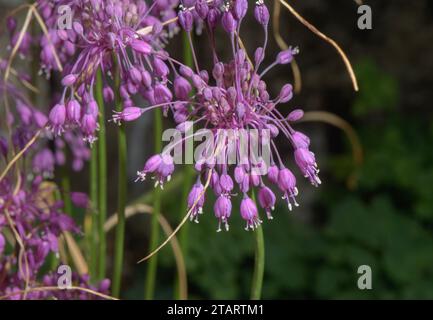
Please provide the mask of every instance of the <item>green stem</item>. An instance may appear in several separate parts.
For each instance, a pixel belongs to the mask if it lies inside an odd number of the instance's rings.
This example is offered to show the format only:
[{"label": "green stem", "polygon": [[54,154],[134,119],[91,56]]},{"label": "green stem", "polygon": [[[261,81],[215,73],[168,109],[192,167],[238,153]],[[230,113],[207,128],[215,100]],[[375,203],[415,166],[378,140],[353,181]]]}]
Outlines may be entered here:
[{"label": "green stem", "polygon": [[[150,244],[150,251],[154,250],[158,246],[159,240],[159,223],[158,221],[161,208],[161,192],[159,188],[155,188],[154,192],[153,213],[151,217]],[[146,276],[145,291],[144,296],[146,300],[151,300],[154,296],[156,278],[157,264],[157,256],[156,254],[151,258],[149,259],[147,269]],[[162,113],[159,108],[155,110],[154,117],[154,135],[155,139],[154,144],[155,152],[157,153],[161,152],[162,144]]]},{"label": "green stem", "polygon": [[61,179],[62,193],[64,205],[64,210],[68,215],[72,215],[72,204],[70,194],[71,193],[70,186],[70,179],[67,171],[66,168],[62,168],[61,171]]},{"label": "green stem", "polygon": [[[255,260],[251,291],[251,300],[259,300],[261,297],[263,280],[265,263],[265,247],[264,242],[263,229],[261,225],[254,231],[255,239]],[[253,192],[252,198],[256,203],[255,195]]]},{"label": "green stem", "polygon": [[[125,226],[125,212],[127,188],[126,163],[127,153],[127,147],[125,126],[119,126],[118,130],[118,205],[117,209],[118,221],[116,231],[114,261],[113,280],[112,295],[119,298],[120,293],[122,270],[123,264],[124,248]],[[120,95],[120,71],[118,65],[116,71],[115,83],[116,103],[115,101],[117,111],[122,111],[122,103]]]},{"label": "green stem", "polygon": [[88,234],[90,251],[90,275],[93,281],[97,279],[97,274],[98,254],[97,250],[98,238],[97,209],[98,189],[98,170],[97,172],[98,150],[94,145],[91,149],[90,170],[90,192],[91,206],[89,210],[91,219],[91,230]]},{"label": "green stem", "polygon": [[[187,199],[190,191],[191,185],[193,182],[194,172],[189,166],[185,166],[184,171],[183,187],[182,196],[182,202],[179,219],[182,220],[188,209],[187,204]],[[189,40],[188,33],[183,32],[183,51],[184,63],[191,67],[194,65],[192,51]],[[187,222],[182,228],[179,232],[179,242],[183,255],[186,256],[188,248],[188,235],[189,225]],[[176,274],[174,290],[174,298],[179,300],[181,292],[179,285],[179,278],[177,274]]]},{"label": "green stem", "polygon": [[96,99],[99,109],[99,124],[98,147],[99,158],[98,159],[98,197],[99,219],[98,229],[99,233],[99,267],[98,271],[99,279],[104,279],[106,275],[106,235],[104,229],[104,225],[106,221],[107,213],[107,168],[106,141],[105,118],[105,110],[103,96],[103,83],[101,70],[98,70],[97,75],[95,92],[96,90]]}]

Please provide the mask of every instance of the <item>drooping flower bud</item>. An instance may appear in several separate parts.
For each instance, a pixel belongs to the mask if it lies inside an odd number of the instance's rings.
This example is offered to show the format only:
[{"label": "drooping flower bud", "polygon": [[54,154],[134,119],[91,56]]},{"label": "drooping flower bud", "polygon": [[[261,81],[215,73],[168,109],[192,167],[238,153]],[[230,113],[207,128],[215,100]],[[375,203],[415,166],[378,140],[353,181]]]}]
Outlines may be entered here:
[{"label": "drooping flower bud", "polygon": [[191,221],[194,221],[193,220],[198,223],[198,215],[203,213],[202,209],[204,204],[205,198],[204,190],[204,186],[198,180],[198,182],[194,184],[188,196],[188,210],[192,210],[190,216]]},{"label": "drooping flower bud", "polygon": [[79,123],[79,122],[81,118],[81,106],[79,102],[77,100],[73,99],[69,101],[68,102],[66,106],[66,112],[68,121],[75,123]]},{"label": "drooping flower bud", "polygon": [[209,7],[206,0],[197,0],[195,5],[195,9],[197,13],[202,20],[205,20],[207,17],[209,11]]},{"label": "drooping flower bud", "polygon": [[183,29],[187,32],[191,32],[193,27],[193,16],[190,10],[186,10],[184,9],[185,10],[180,10],[178,14],[179,23]]},{"label": "drooping flower bud", "polygon": [[275,205],[276,201],[276,197],[275,195],[270,188],[269,188],[265,186],[260,189],[258,196],[259,202],[261,207],[266,211],[268,219],[273,219],[272,214],[271,216],[271,211],[274,210]]},{"label": "drooping flower bud", "polygon": [[232,209],[232,204],[229,198],[223,195],[220,195],[217,199],[214,205],[214,212],[217,219],[219,220],[217,232],[221,232],[221,222],[225,224],[225,228],[227,232],[229,229],[228,218],[230,217]]},{"label": "drooping flower bud", "polygon": [[304,115],[304,111],[300,109],[295,109],[288,115],[287,120],[293,122],[300,120]]},{"label": "drooping flower bud", "polygon": [[285,103],[291,100],[293,96],[293,88],[291,84],[287,84],[283,86],[278,97],[279,103]]},{"label": "drooping flower bud", "polygon": [[222,25],[223,27],[226,32],[231,33],[235,32],[237,25],[237,23],[232,14],[230,11],[227,11],[223,13],[222,20]]},{"label": "drooping flower bud", "polygon": [[177,76],[174,81],[174,89],[175,95],[178,99],[183,100],[187,100],[192,89],[190,82],[183,77],[181,76]]},{"label": "drooping flower bud", "polygon": [[264,4],[263,0],[260,0],[256,2],[256,5],[254,11],[254,16],[257,21],[258,22],[262,25],[266,27],[268,25],[270,17],[269,11],[265,4]]},{"label": "drooping flower bud", "polygon": [[295,55],[299,52],[298,48],[293,49],[290,47],[289,49],[282,51],[277,55],[277,60],[276,58],[277,63],[282,64],[287,64],[292,62],[294,55]]},{"label": "drooping flower bud", "polygon": [[130,43],[131,48],[135,51],[142,54],[147,55],[151,54],[152,48],[147,42],[140,40],[136,39],[132,39]]},{"label": "drooping flower bud", "polygon": [[257,207],[253,200],[250,198],[245,194],[243,199],[241,203],[240,209],[241,217],[246,221],[246,225],[245,230],[249,231],[249,229],[253,230],[258,227],[261,223],[261,221],[258,216],[258,212]]},{"label": "drooping flower bud", "polygon": [[58,104],[53,107],[54,108],[50,111],[49,118],[54,134],[59,135],[62,133],[64,124],[66,119],[66,109],[64,104]]},{"label": "drooping flower bud", "polygon": [[77,80],[77,76],[73,74],[68,74],[70,75],[67,75],[63,78],[61,83],[62,83],[63,86],[68,87],[72,86],[76,81]]},{"label": "drooping flower bud", "polygon": [[295,161],[301,171],[304,175],[304,177],[308,178],[313,185],[317,187],[321,182],[318,176],[318,172],[319,172],[315,158],[314,153],[304,148],[299,148],[295,150]]}]

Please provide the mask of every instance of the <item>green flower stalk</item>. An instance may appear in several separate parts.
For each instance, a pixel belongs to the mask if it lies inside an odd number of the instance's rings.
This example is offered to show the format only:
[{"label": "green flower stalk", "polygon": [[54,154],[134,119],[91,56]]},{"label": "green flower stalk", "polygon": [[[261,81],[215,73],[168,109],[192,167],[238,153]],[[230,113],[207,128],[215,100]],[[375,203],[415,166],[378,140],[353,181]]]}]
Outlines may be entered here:
[{"label": "green flower stalk", "polygon": [[[125,226],[125,209],[126,205],[127,183],[126,169],[127,147],[125,127],[120,125],[118,128],[118,194],[118,205],[117,209],[118,221],[116,230],[114,262],[114,266],[112,286],[112,295],[119,298],[120,293],[122,270],[123,264],[124,248]],[[120,94],[120,71],[118,65],[117,67],[115,81],[115,90],[116,88],[115,97],[115,106],[117,111],[122,112],[122,104]]]}]

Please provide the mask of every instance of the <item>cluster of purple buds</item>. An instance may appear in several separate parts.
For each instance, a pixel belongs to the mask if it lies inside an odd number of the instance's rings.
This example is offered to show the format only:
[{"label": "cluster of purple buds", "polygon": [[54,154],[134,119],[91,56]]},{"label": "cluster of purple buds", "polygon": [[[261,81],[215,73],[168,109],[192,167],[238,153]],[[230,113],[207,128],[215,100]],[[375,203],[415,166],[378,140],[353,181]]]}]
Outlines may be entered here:
[{"label": "cluster of purple buds", "polygon": [[[227,231],[232,209],[231,197],[236,196],[235,185],[237,185],[242,198],[240,208],[241,217],[246,221],[246,229],[254,229],[262,223],[255,200],[254,202],[248,193],[258,188],[258,203],[270,220],[276,203],[276,196],[270,185],[277,187],[287,203],[289,210],[298,205],[296,199],[298,192],[295,174],[285,166],[285,162],[279,152],[275,141],[278,136],[283,135],[294,148],[294,162],[306,178],[316,187],[320,184],[315,156],[309,149],[310,141],[306,135],[294,129],[292,125],[303,117],[303,110],[296,109],[284,116],[277,107],[290,101],[293,96],[292,84],[285,84],[273,99],[268,91],[264,77],[273,67],[289,64],[298,52],[298,48],[290,48],[279,53],[269,66],[261,67],[265,57],[268,34],[269,12],[263,1],[257,1],[254,8],[254,17],[263,28],[265,36],[263,46],[257,48],[252,59],[247,55],[238,37],[242,20],[246,14],[248,7],[247,0],[236,0],[227,2],[217,1],[210,2],[198,0],[184,2],[178,13],[180,27],[191,33],[194,12],[204,21],[211,37],[219,24],[230,36],[232,53],[232,60],[226,63],[219,60],[215,47],[211,46],[214,64],[210,74],[205,70],[200,70],[196,59],[194,69],[173,60],[179,67],[175,74],[172,87],[173,99],[169,105],[158,103],[146,108],[129,108],[113,116],[115,121],[131,121],[140,117],[143,113],[160,107],[171,110],[178,129],[185,133],[187,121],[197,124],[201,124],[212,133],[212,137],[203,148],[203,152],[195,163],[195,168],[199,174],[197,181],[193,186],[188,198],[191,220],[198,221],[198,217],[202,212],[205,196],[201,179],[212,173],[210,184],[217,198],[213,209],[218,220],[218,232],[223,225]],[[148,160],[143,170],[137,174],[142,181],[147,173],[154,173],[158,184],[164,182],[173,172],[173,160],[169,154],[173,147],[160,155],[155,155]],[[266,132],[271,151],[269,161],[265,161],[261,154],[245,154],[242,145],[250,146],[265,136]],[[247,134],[245,142],[240,131],[259,130],[259,137]],[[228,160],[233,153],[237,158],[237,162],[234,166]],[[161,164],[164,157],[168,160],[167,171]],[[184,137],[182,142],[186,141],[189,137]],[[230,131],[232,136],[226,135]]]}]

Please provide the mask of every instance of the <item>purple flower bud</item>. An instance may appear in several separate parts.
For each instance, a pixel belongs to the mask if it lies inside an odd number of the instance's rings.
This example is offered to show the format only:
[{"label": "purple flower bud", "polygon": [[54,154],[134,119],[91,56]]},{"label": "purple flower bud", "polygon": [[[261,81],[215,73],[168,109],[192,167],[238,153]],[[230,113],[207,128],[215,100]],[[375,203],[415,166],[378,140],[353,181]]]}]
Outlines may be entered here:
[{"label": "purple flower bud", "polygon": [[135,51],[139,53],[141,53],[145,55],[149,55],[151,53],[152,49],[152,48],[147,42],[140,40],[136,39],[132,39],[130,43],[131,48]]},{"label": "purple flower bud", "polygon": [[278,183],[278,179],[279,171],[278,167],[275,165],[271,165],[268,169],[268,178],[271,183],[276,184]]},{"label": "purple flower bud", "polygon": [[137,85],[141,83],[142,79],[142,75],[140,71],[135,67],[131,67],[129,71],[129,75],[132,81]]},{"label": "purple flower bud", "polygon": [[79,102],[77,100],[73,99],[68,102],[66,106],[66,111],[67,119],[71,122],[79,123],[81,116],[81,106]]},{"label": "purple flower bud", "polygon": [[190,10],[180,10],[178,14],[178,19],[179,23],[183,29],[187,32],[191,32],[193,27],[193,16]]},{"label": "purple flower bud", "polygon": [[308,148],[310,144],[310,139],[304,134],[298,131],[295,131],[292,135],[292,139],[294,147],[297,149],[297,148],[301,148],[308,149]]},{"label": "purple flower bud", "polygon": [[240,120],[244,119],[246,112],[246,108],[244,103],[240,102],[238,104],[237,102],[236,109],[236,113],[238,117]]},{"label": "purple flower bud", "polygon": [[299,168],[306,178],[308,178],[313,185],[317,187],[321,182],[318,176],[319,171],[317,165],[315,158],[314,153],[313,153],[307,149],[303,148],[299,148],[295,150],[295,161]]},{"label": "purple flower bud", "polygon": [[293,88],[291,84],[287,84],[283,86],[278,97],[279,103],[285,103],[292,99],[293,95]]},{"label": "purple flower bud", "polygon": [[245,172],[242,166],[238,165],[234,170],[234,174],[235,180],[238,184],[242,183],[243,180],[245,175]]},{"label": "purple flower bud", "polygon": [[57,29],[57,35],[60,39],[64,41],[68,41],[69,37],[67,31],[63,29],[59,29],[58,31]]},{"label": "purple flower bud", "polygon": [[230,194],[230,193],[233,189],[233,181],[229,174],[222,174],[220,177],[219,182],[221,189],[224,194]]},{"label": "purple flower bud", "polygon": [[260,189],[258,196],[259,202],[261,207],[266,211],[268,219],[272,219],[271,210],[274,210],[275,205],[276,201],[276,197],[275,195],[270,188],[269,188],[265,186]]},{"label": "purple flower bud", "polygon": [[270,131],[270,135],[272,138],[276,138],[279,134],[279,130],[278,127],[272,124],[268,124],[267,126]]},{"label": "purple flower bud", "polygon": [[[173,173],[174,169],[174,164],[173,159],[170,155],[166,154],[162,155],[162,161],[160,167],[158,168],[158,172],[162,179],[168,178],[166,179],[169,180],[170,180],[171,174]],[[162,185],[162,180],[160,182]]]},{"label": "purple flower bud", "polygon": [[209,75],[207,71],[205,70],[201,70],[199,73],[199,75],[206,84],[209,82]]},{"label": "purple flower bud", "polygon": [[221,62],[219,62],[215,64],[213,68],[212,74],[215,80],[217,80],[222,79],[222,78],[224,74],[224,64]]},{"label": "purple flower bud", "polygon": [[300,120],[304,115],[304,111],[300,109],[295,109],[297,110],[294,110],[288,115],[287,120],[293,122]]},{"label": "purple flower bud", "polygon": [[189,67],[184,65],[182,65],[179,69],[180,74],[184,76],[184,77],[191,78],[194,74],[193,70]]},{"label": "purple flower bud", "polygon": [[259,226],[261,222],[259,218],[258,217],[258,211],[256,205],[252,199],[251,199],[245,194],[243,199],[241,203],[240,210],[241,216],[246,222],[246,226],[245,231],[249,229],[253,230]]},{"label": "purple flower bud", "polygon": [[229,33],[233,33],[236,29],[237,25],[237,23],[232,14],[230,11],[227,11],[223,13],[222,20],[222,25],[225,31]]},{"label": "purple flower bud", "polygon": [[130,106],[132,107],[125,107],[123,111],[119,112],[115,112],[113,116],[113,121],[116,123],[120,124],[121,121],[127,121],[127,122],[136,120],[137,119],[144,113],[143,109],[138,107],[134,107]]},{"label": "purple flower bud", "polygon": [[92,100],[89,101],[87,105],[87,109],[86,112],[92,114],[97,120],[99,113],[99,107],[96,101],[92,99]]},{"label": "purple flower bud", "polygon": [[190,218],[192,222],[195,218],[195,222],[198,222],[198,214],[202,214],[202,209],[205,200],[204,187],[200,182],[196,182],[193,186],[188,196],[188,208],[190,211],[192,207],[193,208],[191,212],[190,217]]},{"label": "purple flower bud", "polygon": [[76,21],[74,21],[73,24],[73,30],[74,30],[76,34],[81,35],[82,35],[84,30],[83,31],[83,27],[80,22]]},{"label": "purple flower bud", "polygon": [[257,21],[262,25],[266,27],[267,26],[269,22],[270,16],[268,9],[264,3],[263,4],[263,0],[259,0],[256,4],[254,11],[254,16]]},{"label": "purple flower bud", "polygon": [[49,114],[49,119],[52,126],[52,130],[56,135],[60,135],[63,130],[63,126],[65,122],[66,118],[66,110],[65,105],[61,104],[56,104],[52,109]]},{"label": "purple flower bud", "polygon": [[183,100],[187,100],[192,89],[191,85],[188,80],[187,80],[183,77],[179,76],[178,75],[174,81],[174,89],[175,95],[178,99]]},{"label": "purple flower bud", "polygon": [[81,122],[81,126],[86,140],[87,141],[91,143],[95,140],[94,134],[97,128],[97,124],[96,119],[92,114],[88,113],[86,113],[83,117]]},{"label": "purple flower bud", "polygon": [[282,51],[277,55],[277,57],[276,61],[280,64],[287,64],[292,62],[294,55],[298,53],[299,51],[297,48],[293,49],[290,47],[289,49]]},{"label": "purple flower bud", "polygon": [[148,88],[149,87],[152,85],[152,78],[149,72],[145,70],[144,69],[141,73],[142,78],[142,82],[144,86]]},{"label": "purple flower bud", "polygon": [[278,185],[281,191],[286,192],[292,190],[296,187],[296,179],[292,172],[289,169],[285,168],[279,171],[278,180]]},{"label": "purple flower bud", "polygon": [[250,181],[251,185],[257,187],[260,183],[260,176],[257,174],[253,172],[250,175]]},{"label": "purple flower bud", "polygon": [[155,57],[153,61],[153,65],[155,74],[159,77],[166,77],[169,73],[169,69],[165,63],[159,58]]},{"label": "purple flower bud", "polygon": [[188,118],[189,114],[187,110],[183,109],[182,110],[178,110],[174,112],[173,116],[174,120],[177,124],[181,124],[185,122]]},{"label": "purple flower bud", "polygon": [[88,208],[90,203],[89,196],[88,198],[87,194],[80,192],[71,192],[70,196],[71,198],[72,203],[77,207],[80,208]]},{"label": "purple flower bud", "polygon": [[107,103],[114,102],[114,96],[115,98],[114,93],[110,86],[105,86],[103,89],[103,95],[104,99]]},{"label": "purple flower bud", "polygon": [[197,0],[195,5],[195,9],[197,13],[202,20],[205,20],[207,16],[209,11],[209,7],[206,0]]},{"label": "purple flower bud", "polygon": [[259,65],[263,60],[265,55],[264,50],[262,47],[258,47],[255,52],[254,57],[256,66],[257,65]]},{"label": "purple flower bud", "polygon": [[215,29],[218,24],[220,19],[220,15],[219,10],[215,8],[211,8],[208,13],[207,18],[207,22],[210,29]]},{"label": "purple flower bud", "polygon": [[239,184],[239,186],[240,190],[244,193],[248,192],[250,188],[250,176],[251,175],[245,174],[243,178],[243,180],[241,184]]},{"label": "purple flower bud", "polygon": [[239,21],[242,19],[243,19],[247,12],[248,8],[248,1],[246,0],[236,0],[234,4],[233,10],[235,18]]},{"label": "purple flower bud", "polygon": [[61,82],[63,86],[68,87],[72,86],[76,81],[77,80],[77,76],[73,74],[70,74],[66,76],[62,79],[62,82]]},{"label": "purple flower bud", "polygon": [[195,74],[192,77],[192,82],[195,88],[199,91],[201,91],[205,85],[202,78],[199,75]]},{"label": "purple flower bud", "polygon": [[160,83],[155,86],[154,93],[155,102],[158,104],[166,103],[172,101],[172,94],[170,90],[164,85]]},{"label": "purple flower bud", "polygon": [[229,198],[225,196],[221,195],[217,198],[217,199],[214,205],[214,212],[216,217],[219,221],[217,232],[221,232],[221,222],[225,223],[225,228],[227,232],[229,230],[228,219],[230,217],[232,209],[232,204]]}]

